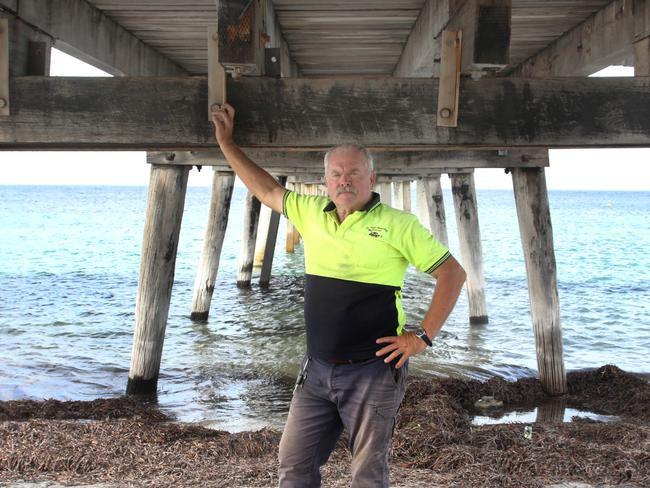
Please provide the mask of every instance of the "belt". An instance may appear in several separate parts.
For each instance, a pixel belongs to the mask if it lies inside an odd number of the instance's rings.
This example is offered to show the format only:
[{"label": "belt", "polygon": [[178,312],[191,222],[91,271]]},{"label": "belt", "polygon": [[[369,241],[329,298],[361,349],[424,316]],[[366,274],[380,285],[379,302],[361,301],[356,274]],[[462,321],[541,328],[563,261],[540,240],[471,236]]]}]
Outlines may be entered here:
[{"label": "belt", "polygon": [[328,363],[336,365],[347,365],[364,362],[368,361],[374,358],[366,358],[362,359],[356,359],[352,360],[340,359],[332,359],[324,360]]}]

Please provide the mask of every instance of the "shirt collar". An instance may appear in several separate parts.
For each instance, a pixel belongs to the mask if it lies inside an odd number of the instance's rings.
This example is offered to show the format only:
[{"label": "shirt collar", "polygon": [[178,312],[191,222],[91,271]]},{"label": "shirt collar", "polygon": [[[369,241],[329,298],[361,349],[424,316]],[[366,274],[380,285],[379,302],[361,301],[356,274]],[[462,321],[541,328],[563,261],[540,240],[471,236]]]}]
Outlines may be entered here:
[{"label": "shirt collar", "polygon": [[[359,211],[367,211],[371,210],[380,203],[380,195],[376,192],[373,191],[369,200]],[[324,207],[323,212],[330,212],[336,209],[336,206],[333,201],[330,200],[328,204]]]}]

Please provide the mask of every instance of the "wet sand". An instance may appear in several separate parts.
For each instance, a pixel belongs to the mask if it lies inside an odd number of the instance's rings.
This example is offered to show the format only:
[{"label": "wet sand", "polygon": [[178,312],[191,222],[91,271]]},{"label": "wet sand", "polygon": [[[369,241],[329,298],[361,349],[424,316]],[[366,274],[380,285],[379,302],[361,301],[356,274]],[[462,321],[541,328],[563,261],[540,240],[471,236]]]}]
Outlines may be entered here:
[{"label": "wet sand", "polygon": [[[394,487],[531,487],[608,485],[650,487],[650,385],[643,379],[610,365],[593,371],[568,374],[569,394],[557,401],[545,395],[537,379],[522,379],[512,384],[496,378],[485,382],[456,379],[411,379],[398,419],[391,454],[391,480]],[[268,429],[254,432],[228,433],[173,421],[150,404],[127,398],[95,400],[91,402],[25,401],[0,402],[0,486],[30,486],[25,482],[48,482],[34,487],[43,488],[52,483],[80,485],[145,486],[268,487],[277,484],[277,447],[281,433]],[[486,415],[473,405],[485,395],[502,401],[505,411],[538,406],[536,422],[525,424],[473,425],[474,414]],[[342,487],[350,486],[349,455],[343,439],[323,470],[323,486]],[[563,410],[568,407],[619,417],[615,422],[601,422],[582,417],[562,424]],[[524,426],[532,427],[532,436],[525,436]],[[490,415],[497,416],[503,411],[495,410]],[[564,485],[569,482],[588,485]]]}]

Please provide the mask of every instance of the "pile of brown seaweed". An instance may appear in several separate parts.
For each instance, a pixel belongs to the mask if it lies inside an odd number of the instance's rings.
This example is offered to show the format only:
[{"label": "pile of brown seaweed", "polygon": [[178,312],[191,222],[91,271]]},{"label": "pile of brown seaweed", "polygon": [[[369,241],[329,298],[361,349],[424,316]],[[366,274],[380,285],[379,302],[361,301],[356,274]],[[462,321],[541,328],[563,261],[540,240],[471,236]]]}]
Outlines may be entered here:
[{"label": "pile of brown seaweed", "polygon": [[[503,401],[506,409],[550,403],[536,379],[524,379],[511,383],[496,378],[485,382],[456,379],[412,379],[397,422],[391,458],[392,478],[396,486],[437,486],[534,487],[567,481],[650,486],[650,384],[611,365],[594,371],[568,374],[569,394],[552,402],[552,412],[567,406],[618,416],[620,420],[606,423],[575,417],[571,423],[561,423],[552,415],[532,424],[532,437],[526,438],[523,424],[473,425],[474,403],[483,396],[492,396]],[[199,486],[214,487],[257,486],[264,487],[277,485],[276,456],[280,433],[266,429],[257,432],[229,433],[170,421],[152,405],[127,398],[98,400],[91,402],[0,402],[0,480],[54,480],[65,483],[114,483],[120,486]],[[342,441],[323,471],[324,486],[350,486],[349,456]]]}]

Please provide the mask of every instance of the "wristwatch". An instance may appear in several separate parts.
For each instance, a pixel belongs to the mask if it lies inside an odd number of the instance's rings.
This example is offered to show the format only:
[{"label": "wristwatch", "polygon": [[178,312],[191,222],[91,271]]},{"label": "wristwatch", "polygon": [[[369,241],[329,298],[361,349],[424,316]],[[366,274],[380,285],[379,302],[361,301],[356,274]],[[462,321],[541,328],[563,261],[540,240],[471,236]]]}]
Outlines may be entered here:
[{"label": "wristwatch", "polygon": [[432,347],[432,342],[425,330],[421,327],[419,327],[415,332],[416,336],[424,341],[428,347]]}]

